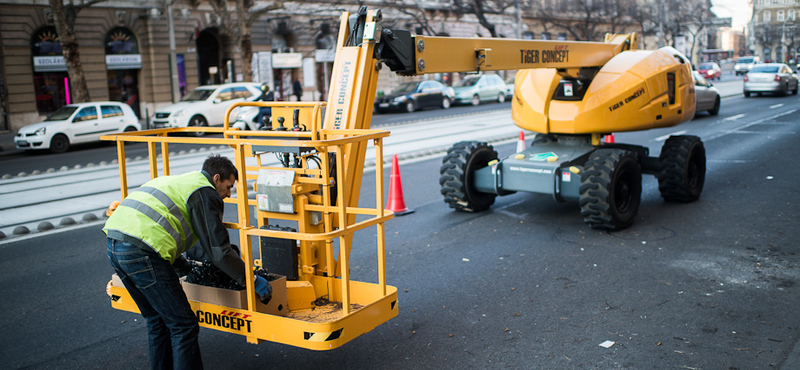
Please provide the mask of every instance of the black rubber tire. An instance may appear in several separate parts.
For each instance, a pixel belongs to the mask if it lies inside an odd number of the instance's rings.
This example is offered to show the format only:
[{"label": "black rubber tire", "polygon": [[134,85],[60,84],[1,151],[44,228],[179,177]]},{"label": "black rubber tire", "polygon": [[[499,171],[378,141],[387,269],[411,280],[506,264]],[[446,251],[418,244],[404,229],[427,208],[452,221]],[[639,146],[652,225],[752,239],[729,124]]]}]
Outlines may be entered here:
[{"label": "black rubber tire", "polygon": [[534,137],[532,144],[533,145],[552,144],[557,142],[557,140],[555,136],[551,134],[549,134],[537,133]]},{"label": "black rubber tire", "polygon": [[63,153],[69,150],[70,144],[68,137],[62,134],[55,134],[51,140],[49,148],[49,151],[53,153]]},{"label": "black rubber tire", "polygon": [[715,98],[715,103],[713,108],[712,109],[708,111],[710,115],[714,116],[718,115],[720,108],[720,102],[721,104],[720,98],[718,95],[716,99]]},{"label": "black rubber tire", "polygon": [[464,141],[455,144],[448,150],[441,167],[439,181],[441,188],[441,193],[444,197],[444,201],[452,208],[458,211],[471,212],[479,212],[487,209],[495,202],[496,194],[479,192],[474,187],[474,180],[473,175],[476,170],[486,167],[489,162],[498,158],[498,153],[493,147],[484,142]]},{"label": "black rubber tire", "polygon": [[[188,124],[189,127],[205,127],[209,126],[207,121],[203,116],[199,115],[194,115],[190,120]],[[205,132],[190,132],[189,135],[196,137],[200,137],[204,136]]]},{"label": "black rubber tire", "polygon": [[702,192],[704,184],[706,168],[706,159],[704,145],[699,137],[688,135],[670,137],[664,144],[659,159],[659,171],[657,176],[661,195],[665,201],[687,203],[697,200]]},{"label": "black rubber tire", "polygon": [[406,111],[407,113],[411,113],[417,110],[416,106],[413,100],[409,100],[406,104]]},{"label": "black rubber tire", "polygon": [[798,82],[795,87],[792,91],[793,96],[794,95],[797,95],[798,93],[799,88],[800,90],[800,82]]},{"label": "black rubber tire", "polygon": [[498,94],[497,101],[499,103],[504,103],[505,101],[505,94],[504,92],[500,92],[502,93]]},{"label": "black rubber tire", "polygon": [[448,109],[450,108],[452,104],[451,100],[447,97],[444,97],[442,101],[442,108],[444,109]]},{"label": "black rubber tire", "polygon": [[131,126],[129,126],[124,129],[124,132],[132,132],[137,131],[135,127]]},{"label": "black rubber tire", "polygon": [[642,180],[641,167],[633,152],[622,149],[598,149],[591,153],[581,174],[580,196],[579,203],[584,222],[596,229],[615,230],[624,229],[632,224],[637,214],[641,200]]},{"label": "black rubber tire", "polygon": [[745,95],[743,96],[747,98],[751,96],[751,93],[746,91],[743,94]]},{"label": "black rubber tire", "polygon": [[480,104],[480,99],[478,95],[476,95],[478,94],[474,95],[470,101],[470,103],[471,105],[476,106]]}]

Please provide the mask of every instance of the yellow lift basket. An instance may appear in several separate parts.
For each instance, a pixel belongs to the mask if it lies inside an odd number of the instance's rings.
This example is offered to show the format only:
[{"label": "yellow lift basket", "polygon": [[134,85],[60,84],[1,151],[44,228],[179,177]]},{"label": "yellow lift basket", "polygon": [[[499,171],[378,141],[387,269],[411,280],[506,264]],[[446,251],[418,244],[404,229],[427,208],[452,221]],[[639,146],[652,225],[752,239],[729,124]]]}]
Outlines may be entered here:
[{"label": "yellow lift basket", "polygon": [[[126,169],[125,142],[143,142],[148,146],[150,178],[170,174],[170,143],[178,143],[229,146],[239,174],[233,196],[224,201],[237,207],[237,222],[224,224],[229,228],[238,230],[241,255],[249,272],[262,264],[261,258],[254,258],[253,248],[261,237],[297,240],[298,249],[298,279],[291,281],[281,279],[277,287],[273,281],[273,296],[285,299],[286,307],[280,307],[279,314],[264,312],[255,292],[253,274],[247,274],[247,285],[240,308],[196,300],[189,295],[190,303],[203,327],[245,336],[250,343],[269,341],[315,350],[335,349],[398,315],[397,289],[386,284],[385,234],[384,223],[393,217],[393,212],[384,209],[383,172],[383,139],[389,135],[387,131],[360,129],[322,129],[321,112],[325,102],[242,102],[229,107],[223,128],[198,127],[158,129],[105,136],[104,140],[116,141],[119,162],[121,197],[126,198],[128,191],[128,175]],[[248,193],[261,170],[295,172],[291,193],[294,199],[295,213],[282,213],[259,210],[256,199],[250,199]],[[228,117],[233,109],[242,106],[270,106],[274,121],[297,114],[309,126],[303,131],[239,131],[229,127]],[[377,283],[350,280],[349,262],[354,232],[376,226]],[[357,208],[365,152],[370,140],[375,150],[375,208]],[[299,168],[266,166],[258,149],[267,147],[318,156],[318,166],[309,166],[309,161],[303,159]],[[117,280],[108,282],[107,289],[113,308],[133,312],[140,312],[128,292]],[[260,229],[271,220],[293,223],[297,232]],[[181,133],[222,133],[222,137],[197,137],[175,136]],[[353,154],[360,158],[355,165],[345,163]],[[322,306],[314,305],[318,298],[330,303]],[[331,168],[332,157],[338,165]]]}]

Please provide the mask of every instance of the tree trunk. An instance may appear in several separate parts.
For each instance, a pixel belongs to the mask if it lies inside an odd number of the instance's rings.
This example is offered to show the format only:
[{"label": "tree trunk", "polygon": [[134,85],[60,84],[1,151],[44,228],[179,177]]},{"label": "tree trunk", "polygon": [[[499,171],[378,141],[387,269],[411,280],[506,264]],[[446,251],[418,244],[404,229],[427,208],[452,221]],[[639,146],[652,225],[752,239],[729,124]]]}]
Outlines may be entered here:
[{"label": "tree trunk", "polygon": [[[91,100],[88,90],[80,59],[79,46],[74,33],[74,23],[68,21],[68,17],[67,10],[64,6],[62,0],[49,0],[54,17],[55,23],[67,68],[69,77],[71,90],[70,94],[72,98],[70,102],[75,103],[89,102]],[[74,9],[69,9],[69,11],[74,11]]]},{"label": "tree trunk", "polygon": [[245,82],[253,82],[252,67],[252,54],[251,36],[249,32],[242,36],[241,39],[240,47],[242,58],[243,80]]},{"label": "tree trunk", "polygon": [[473,11],[477,18],[480,24],[490,32],[491,37],[497,37],[496,29],[494,24],[490,23],[485,15],[483,7],[483,0],[472,0],[472,5]]},{"label": "tree trunk", "polygon": [[237,12],[238,36],[240,52],[242,59],[242,73],[244,82],[252,82],[253,80],[251,65],[252,59],[252,50],[251,37],[250,20],[246,19],[246,14],[250,7],[245,5],[244,0],[237,0]]}]

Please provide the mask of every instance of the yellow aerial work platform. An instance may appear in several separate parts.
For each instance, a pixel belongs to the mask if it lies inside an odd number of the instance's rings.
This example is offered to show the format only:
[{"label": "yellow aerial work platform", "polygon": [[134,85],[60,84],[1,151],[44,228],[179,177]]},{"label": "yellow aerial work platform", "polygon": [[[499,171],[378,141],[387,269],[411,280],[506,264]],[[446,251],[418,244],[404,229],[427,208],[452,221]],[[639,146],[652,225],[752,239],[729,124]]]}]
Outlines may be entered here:
[{"label": "yellow aerial work platform", "polygon": [[[148,143],[150,178],[170,174],[169,145],[173,143],[224,145],[231,146],[233,160],[239,172],[235,195],[224,201],[237,207],[237,223],[226,223],[226,227],[238,230],[240,250],[247,269],[252,271],[263,262],[253,254],[253,247],[258,245],[260,236],[297,241],[297,280],[273,282],[273,299],[284,299],[278,312],[274,306],[268,314],[255,294],[253,273],[247,275],[247,286],[239,308],[198,300],[186,291],[201,326],[245,336],[249,342],[272,341],[314,350],[326,350],[336,348],[396,316],[398,312],[396,288],[386,284],[384,225],[394,214],[383,208],[383,139],[390,134],[386,131],[359,129],[321,129],[321,110],[326,104],[322,102],[258,102],[234,104],[227,113],[237,106],[272,106],[273,120],[297,115],[306,125],[306,131],[240,131],[229,128],[227,120],[222,128],[168,128],[118,134],[103,137],[117,142],[122,199],[128,195],[128,176],[126,168],[125,143],[136,142]],[[294,174],[291,191],[295,212],[275,212],[260,210],[256,199],[248,199],[249,184],[258,179],[260,171]],[[349,265],[353,234],[357,231],[376,226],[377,283],[350,280]],[[375,146],[375,208],[357,208],[364,154],[369,142]],[[122,284],[112,281],[106,286],[114,308],[138,313],[138,308]],[[262,158],[265,154],[272,156],[275,151],[295,153],[299,167],[267,166]],[[296,232],[262,229],[271,219],[294,225]],[[223,133],[222,137],[188,137],[175,135],[188,132]],[[360,157],[360,161],[349,165],[348,156]]]}]

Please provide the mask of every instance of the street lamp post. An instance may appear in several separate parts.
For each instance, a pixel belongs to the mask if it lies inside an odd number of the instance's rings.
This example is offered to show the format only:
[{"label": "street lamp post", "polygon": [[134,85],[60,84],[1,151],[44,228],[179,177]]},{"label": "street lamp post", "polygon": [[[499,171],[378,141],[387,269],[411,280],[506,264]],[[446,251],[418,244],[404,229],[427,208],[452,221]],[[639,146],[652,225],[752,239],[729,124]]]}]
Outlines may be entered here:
[{"label": "street lamp post", "polygon": [[521,39],[522,37],[522,26],[521,17],[520,0],[516,0],[515,2],[516,8],[516,23],[517,28],[516,33],[517,39]]},{"label": "street lamp post", "polygon": [[[782,24],[781,31],[781,49],[783,58],[783,62],[789,63],[788,62],[789,58],[788,57],[788,47],[786,43],[786,37],[785,35],[786,23],[791,19],[787,16],[783,22]],[[794,21],[793,17],[792,20]]]},{"label": "street lamp post", "polygon": [[178,78],[177,61],[176,46],[173,15],[173,0],[166,0],[166,8],[168,25],[170,54],[170,75],[172,95],[172,99],[173,103],[178,102],[181,98]]}]

